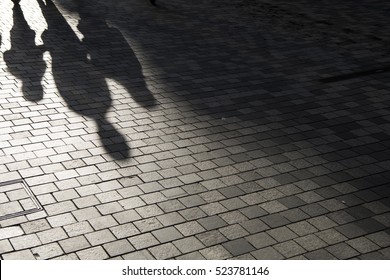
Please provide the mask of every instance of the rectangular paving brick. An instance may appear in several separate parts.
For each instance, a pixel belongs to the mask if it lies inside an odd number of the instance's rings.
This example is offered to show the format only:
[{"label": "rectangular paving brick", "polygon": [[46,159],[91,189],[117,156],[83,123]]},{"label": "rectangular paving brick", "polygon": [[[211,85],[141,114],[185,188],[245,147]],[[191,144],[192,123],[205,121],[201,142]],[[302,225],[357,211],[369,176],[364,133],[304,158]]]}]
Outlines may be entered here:
[{"label": "rectangular paving brick", "polygon": [[35,234],[28,234],[30,235],[25,235],[12,238],[10,238],[10,241],[15,250],[21,250],[34,247],[42,244],[37,235]]},{"label": "rectangular paving brick", "polygon": [[65,253],[69,253],[73,252],[86,248],[90,247],[90,245],[87,240],[84,236],[76,236],[78,237],[74,237],[59,241],[59,243],[61,247],[64,251]]},{"label": "rectangular paving brick", "polygon": [[77,255],[80,260],[103,260],[108,258],[109,257],[106,252],[101,246],[96,246],[98,247],[94,247],[86,249],[76,252]]},{"label": "rectangular paving brick", "polygon": [[93,232],[85,234],[85,236],[90,244],[93,246],[99,245],[110,242],[115,240],[115,238],[111,231],[107,229],[103,229],[103,230]]},{"label": "rectangular paving brick", "polygon": [[299,255],[303,254],[307,251],[304,249],[298,244],[292,240],[291,240],[280,243],[279,243],[273,246],[274,250],[275,249],[282,255],[286,258],[290,258]]},{"label": "rectangular paving brick", "polygon": [[130,243],[130,242],[124,239],[116,241],[110,243],[104,244],[103,247],[110,257],[118,256],[132,252],[135,250],[133,246]]},{"label": "rectangular paving brick", "polygon": [[204,248],[204,246],[199,240],[194,237],[188,237],[186,238],[174,241],[173,243],[175,246],[177,248],[183,253],[185,254],[190,252],[199,250]]},{"label": "rectangular paving brick", "polygon": [[169,259],[177,256],[181,254],[179,250],[171,243],[167,243],[167,244],[158,245],[158,246],[150,248],[149,250],[152,255],[157,259],[160,260]]},{"label": "rectangular paving brick", "polygon": [[168,228],[159,229],[155,231],[152,232],[153,235],[162,243],[163,243],[181,238],[182,236],[182,235],[176,228],[172,227],[166,227]]},{"label": "rectangular paving brick", "polygon": [[143,234],[131,237],[128,239],[131,245],[135,247],[138,251],[139,250],[153,246],[159,244],[159,241],[150,233],[147,233]]},{"label": "rectangular paving brick", "polygon": [[37,234],[38,237],[42,243],[43,244],[51,243],[57,241],[62,240],[68,237],[64,230],[61,228],[54,228],[52,229],[51,229],[39,232]]},{"label": "rectangular paving brick", "polygon": [[200,252],[204,257],[205,259],[210,260],[217,260],[226,259],[232,257],[231,253],[221,245],[215,245],[217,246],[210,247],[200,250]]},{"label": "rectangular paving brick", "polygon": [[31,250],[36,259],[41,260],[46,260],[50,259],[63,255],[64,253],[61,247],[60,247],[58,243],[49,243],[51,244],[47,244],[37,247],[36,247]]},{"label": "rectangular paving brick", "polygon": [[359,253],[351,247],[345,243],[339,243],[325,248],[328,252],[334,256],[339,259],[349,259],[358,255],[359,255]]}]

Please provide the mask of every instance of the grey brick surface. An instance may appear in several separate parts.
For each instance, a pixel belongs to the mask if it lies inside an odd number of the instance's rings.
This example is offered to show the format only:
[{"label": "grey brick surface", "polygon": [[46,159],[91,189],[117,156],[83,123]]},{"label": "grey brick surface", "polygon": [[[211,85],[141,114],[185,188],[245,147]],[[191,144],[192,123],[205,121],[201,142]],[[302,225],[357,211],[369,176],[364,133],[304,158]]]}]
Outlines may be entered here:
[{"label": "grey brick surface", "polygon": [[105,251],[101,246],[97,246],[99,247],[94,247],[83,250],[76,252],[77,255],[80,260],[103,260],[108,258],[109,257]]},{"label": "grey brick surface", "polygon": [[180,255],[180,251],[172,244],[171,243],[167,243],[167,244],[158,245],[158,246],[150,248],[149,250],[152,255],[157,259],[169,259],[177,256]]},{"label": "grey brick surface", "polygon": [[110,257],[127,254],[135,250],[133,246],[130,243],[130,242],[124,239],[120,240],[109,243],[104,244],[103,247]]},{"label": "grey brick surface", "polygon": [[[147,1],[134,1],[130,7],[126,1],[95,1],[94,5],[80,5],[76,8],[69,1],[49,0],[44,2],[25,0],[18,4],[3,0],[0,19],[0,131],[0,182],[22,178],[44,208],[37,212],[0,220],[0,250],[2,259],[331,259],[390,259],[389,246],[390,210],[388,185],[390,180],[388,66],[389,3],[366,1],[363,6],[349,1],[255,1],[233,0],[225,2],[207,1],[159,0],[156,8]],[[0,185],[0,216],[36,207],[23,189],[10,189]]]},{"label": "grey brick surface", "polygon": [[276,250],[272,247],[265,247],[267,248],[260,249],[252,252],[251,254],[258,260],[280,260],[284,259],[284,256],[282,255]]}]

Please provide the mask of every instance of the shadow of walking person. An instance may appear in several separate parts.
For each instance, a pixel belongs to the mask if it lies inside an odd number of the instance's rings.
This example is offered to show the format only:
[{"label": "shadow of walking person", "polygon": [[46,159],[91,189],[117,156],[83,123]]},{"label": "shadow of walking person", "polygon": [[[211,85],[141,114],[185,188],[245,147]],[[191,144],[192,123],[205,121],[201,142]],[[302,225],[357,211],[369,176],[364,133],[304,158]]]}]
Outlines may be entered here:
[{"label": "shadow of walking person", "polygon": [[46,47],[50,52],[52,59],[52,73],[59,92],[69,108],[80,115],[91,118],[96,122],[99,136],[106,151],[110,153],[113,158],[118,159],[124,159],[130,157],[130,150],[125,138],[113,125],[107,118],[107,114],[112,104],[112,99],[104,76],[89,63],[86,50],[65,19],[51,0],[47,0],[45,5],[42,0],[37,0],[48,25],[48,29],[43,33],[42,38]]},{"label": "shadow of walking person", "polygon": [[88,12],[88,6],[84,4],[80,4],[79,10],[80,20],[78,26],[79,31],[84,35],[83,43],[87,49],[92,64],[108,78],[112,79],[124,86],[133,99],[139,104],[144,107],[152,107],[156,105],[156,100],[147,87],[142,72],[142,68],[134,52],[125,38],[117,28],[108,26],[105,18],[101,15],[94,15]]},{"label": "shadow of walking person", "polygon": [[42,79],[46,69],[46,64],[43,58],[44,48],[35,44],[35,32],[30,27],[24,17],[19,1],[14,1],[13,12],[13,26],[11,30],[10,40],[11,42],[11,49],[4,52],[3,57],[10,72],[16,77],[22,80],[22,89],[25,99],[30,101],[37,102],[43,98],[43,94]]}]

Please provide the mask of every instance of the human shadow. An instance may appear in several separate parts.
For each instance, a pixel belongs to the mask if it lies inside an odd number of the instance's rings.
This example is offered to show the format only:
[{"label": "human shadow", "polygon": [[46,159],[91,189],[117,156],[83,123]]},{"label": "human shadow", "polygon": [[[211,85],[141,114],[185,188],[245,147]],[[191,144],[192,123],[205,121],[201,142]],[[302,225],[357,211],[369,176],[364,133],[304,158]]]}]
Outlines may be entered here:
[{"label": "human shadow", "polygon": [[106,151],[110,153],[113,158],[118,159],[124,159],[130,157],[130,148],[127,143],[125,138],[113,125],[108,119],[107,115],[113,101],[103,73],[97,70],[95,66],[89,62],[87,50],[52,1],[46,0],[46,5],[42,0],[38,0],[39,4],[48,26],[47,30],[42,34],[42,39],[46,47],[50,52],[52,59],[52,73],[59,92],[69,108],[80,115],[91,118],[96,122],[98,129],[98,134]]},{"label": "human shadow", "polygon": [[22,89],[25,99],[30,101],[37,102],[43,98],[43,88],[41,82],[46,69],[46,64],[43,58],[44,48],[35,44],[35,32],[30,27],[24,17],[19,1],[15,1],[13,8],[13,26],[11,30],[11,49],[4,52],[4,60],[10,72],[16,77],[22,80]]},{"label": "human shadow", "polygon": [[118,28],[108,26],[105,17],[101,16],[97,16],[89,12],[89,5],[81,1],[79,4],[79,12],[80,20],[78,26],[79,31],[84,35],[83,43],[87,50],[90,61],[98,71],[104,73],[105,77],[113,79],[122,85],[137,103],[145,107],[152,107],[156,105],[156,100],[147,87],[144,78],[141,65],[129,44]]}]

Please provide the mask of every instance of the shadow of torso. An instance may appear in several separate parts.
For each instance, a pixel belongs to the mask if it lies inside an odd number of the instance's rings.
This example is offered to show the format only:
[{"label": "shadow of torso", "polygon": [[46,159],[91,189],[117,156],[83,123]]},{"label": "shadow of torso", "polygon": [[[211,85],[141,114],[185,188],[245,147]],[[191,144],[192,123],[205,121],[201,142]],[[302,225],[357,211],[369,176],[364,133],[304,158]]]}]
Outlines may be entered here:
[{"label": "shadow of torso", "polygon": [[44,32],[42,38],[46,47],[50,52],[52,59],[52,74],[59,92],[69,108],[80,115],[91,118],[96,121],[98,128],[98,133],[102,141],[104,148],[114,157],[118,159],[127,158],[130,151],[125,139],[114,127],[107,119],[107,114],[112,104],[112,100],[111,95],[103,74],[90,63],[87,57],[87,50],[75,34],[72,29],[62,15],[51,1],[46,1],[46,5],[40,0],[38,0],[48,25],[48,30]]}]

